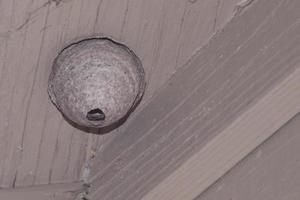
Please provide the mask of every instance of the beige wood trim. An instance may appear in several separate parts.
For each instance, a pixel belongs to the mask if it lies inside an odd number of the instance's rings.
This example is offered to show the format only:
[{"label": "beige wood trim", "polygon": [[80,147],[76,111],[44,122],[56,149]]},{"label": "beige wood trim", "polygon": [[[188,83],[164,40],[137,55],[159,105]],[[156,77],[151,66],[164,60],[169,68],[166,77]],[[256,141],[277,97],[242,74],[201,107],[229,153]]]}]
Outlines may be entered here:
[{"label": "beige wood trim", "polygon": [[185,163],[159,184],[150,192],[142,198],[144,200],[192,200],[211,185],[215,181],[222,176],[236,164],[254,149],[273,134],[277,130],[300,111],[300,70],[299,68],[275,87],[253,106],[245,112],[229,126],[213,139],[202,149],[194,155]]}]

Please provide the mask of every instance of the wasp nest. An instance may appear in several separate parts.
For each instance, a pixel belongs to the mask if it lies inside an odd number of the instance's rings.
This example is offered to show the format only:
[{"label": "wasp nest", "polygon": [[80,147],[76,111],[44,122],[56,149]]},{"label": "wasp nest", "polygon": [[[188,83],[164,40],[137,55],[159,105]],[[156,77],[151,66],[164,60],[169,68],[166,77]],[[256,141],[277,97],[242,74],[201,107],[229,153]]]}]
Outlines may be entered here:
[{"label": "wasp nest", "polygon": [[140,61],[136,55],[125,46],[106,38],[98,38],[80,41],[65,48],[55,59],[49,79],[48,90],[49,95],[52,101],[65,117],[81,126],[98,128],[111,125],[126,117],[129,113],[136,105],[142,97],[145,87],[144,71]]}]

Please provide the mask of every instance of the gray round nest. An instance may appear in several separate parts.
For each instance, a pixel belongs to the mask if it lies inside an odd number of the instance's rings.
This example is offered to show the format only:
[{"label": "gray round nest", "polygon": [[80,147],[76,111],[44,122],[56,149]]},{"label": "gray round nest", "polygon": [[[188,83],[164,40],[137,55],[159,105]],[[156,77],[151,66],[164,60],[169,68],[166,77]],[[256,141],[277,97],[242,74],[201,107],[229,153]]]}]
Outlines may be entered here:
[{"label": "gray round nest", "polygon": [[127,47],[110,39],[104,38],[97,38],[84,40],[66,47],[57,57],[54,62],[50,76],[48,86],[48,92],[51,100],[62,113],[68,119],[80,126],[98,128],[108,126],[118,122],[129,114],[139,101],[143,95],[145,87],[145,74],[141,63],[137,56]]}]

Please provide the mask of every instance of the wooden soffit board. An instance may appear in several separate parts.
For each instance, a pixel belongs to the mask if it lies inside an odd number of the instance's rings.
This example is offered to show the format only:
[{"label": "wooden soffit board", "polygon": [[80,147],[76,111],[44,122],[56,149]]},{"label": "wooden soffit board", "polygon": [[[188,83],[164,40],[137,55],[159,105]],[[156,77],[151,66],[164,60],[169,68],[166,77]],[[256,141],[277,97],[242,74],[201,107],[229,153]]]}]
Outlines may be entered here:
[{"label": "wooden soffit board", "polygon": [[248,200],[283,200],[295,200],[299,199],[300,193],[299,187],[300,185],[300,175],[299,170],[300,156],[299,152],[300,148],[299,143],[300,145],[300,113],[299,113],[281,128],[269,139],[257,148],[237,165],[208,189],[196,198],[195,200],[237,199]]},{"label": "wooden soffit board", "polygon": [[78,40],[91,37],[110,37],[125,44],[137,54],[142,61],[147,76],[147,89],[141,104],[133,114],[136,115],[168,79],[179,68],[190,58],[194,51],[205,44],[217,30],[222,29],[235,13],[235,6],[241,0],[203,0],[199,1],[183,0],[0,0],[0,7],[0,152],[0,188],[24,187],[49,184],[78,182],[81,178],[82,172],[91,156],[117,135],[121,132],[125,125],[111,133],[102,136],[89,134],[75,128],[68,123],[51,103],[47,93],[47,83],[53,62],[58,53],[69,44]]},{"label": "wooden soffit board", "polygon": [[100,199],[104,200],[113,199],[132,200],[136,199],[151,200],[189,200],[194,198],[225,173],[256,147],[269,137],[300,110],[300,70],[299,66],[300,36],[300,0],[259,0],[254,2],[238,15],[203,48],[194,56],[192,60],[179,70],[140,113],[138,117],[128,126],[124,133],[118,135],[102,153],[94,166],[98,171],[91,180],[92,185],[91,192],[92,199]]},{"label": "wooden soffit board", "polygon": [[72,200],[76,199],[82,191],[82,183],[78,182],[76,183],[54,184],[47,184],[35,186],[29,186],[17,188],[11,188],[1,189],[0,192],[0,199],[11,200],[22,200],[26,199],[35,200]]}]

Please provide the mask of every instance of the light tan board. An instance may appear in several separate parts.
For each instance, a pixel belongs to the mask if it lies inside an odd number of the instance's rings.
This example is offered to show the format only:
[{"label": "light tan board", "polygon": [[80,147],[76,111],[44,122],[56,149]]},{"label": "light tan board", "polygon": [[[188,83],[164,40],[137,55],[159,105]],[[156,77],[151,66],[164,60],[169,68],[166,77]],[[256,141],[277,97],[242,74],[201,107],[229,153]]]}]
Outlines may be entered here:
[{"label": "light tan board", "polygon": [[[125,131],[116,137],[103,149],[94,166],[98,173],[92,177],[92,198],[97,199],[116,199],[129,200],[140,199],[148,193],[145,199],[175,199],[176,193],[190,194],[184,197],[179,195],[177,199],[190,199],[195,197],[231,167],[271,134],[297,112],[298,106],[291,110],[291,106],[298,105],[298,92],[285,103],[281,98],[285,92],[293,93],[297,85],[289,88],[280,85],[285,81],[298,83],[299,68],[300,32],[300,2],[295,0],[284,1],[280,0],[260,0],[254,1],[243,11],[239,14],[203,48],[193,57],[188,64],[178,70],[162,89],[154,96],[150,102],[127,127]],[[198,187],[187,179],[176,179],[178,166],[183,166],[188,159],[205,149],[217,138],[227,138],[223,131],[245,113],[256,105],[266,105],[258,103],[275,88],[280,86],[282,93],[278,93],[279,102],[283,101],[282,107],[279,107],[283,113],[282,118],[276,118],[275,126],[270,126],[265,134],[252,140],[251,145],[231,162],[206,181],[197,176],[202,185]],[[166,177],[174,175],[175,179],[165,179]],[[250,114],[255,119],[255,109]],[[185,171],[184,175],[188,174],[189,170]],[[205,170],[198,174],[205,174]],[[273,96],[268,96],[269,101]],[[229,150],[226,155],[230,156]],[[287,78],[293,75],[294,78]],[[209,165],[204,165],[209,169]]]},{"label": "light tan board", "polygon": [[295,117],[283,127],[271,138],[253,152],[214,185],[196,199],[195,200],[235,199],[252,200],[272,200],[276,199],[293,200],[299,199],[300,193],[299,189],[300,183],[299,163],[300,163],[299,145],[300,141],[300,114]]},{"label": "light tan board", "polygon": [[110,36],[125,43],[137,53],[141,58],[147,73],[148,88],[144,99],[145,103],[175,71],[179,67],[189,59],[193,53],[209,40],[214,33],[225,25],[234,14],[238,0],[207,0],[201,1],[173,0],[53,0],[1,0],[0,5],[0,138],[0,187],[26,186],[36,184],[44,184],[62,182],[72,182],[80,179],[80,173],[85,162],[95,149],[99,149],[103,141],[111,141],[116,135],[96,136],[90,136],[75,129],[66,122],[49,101],[46,91],[48,76],[50,72],[52,62],[59,51],[69,43],[88,36]]}]

